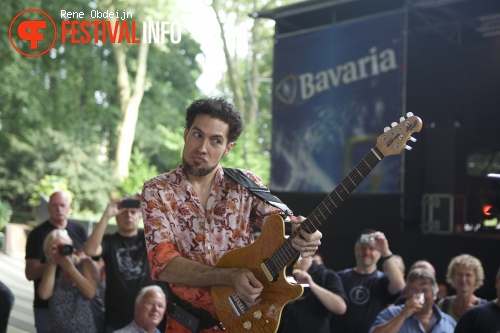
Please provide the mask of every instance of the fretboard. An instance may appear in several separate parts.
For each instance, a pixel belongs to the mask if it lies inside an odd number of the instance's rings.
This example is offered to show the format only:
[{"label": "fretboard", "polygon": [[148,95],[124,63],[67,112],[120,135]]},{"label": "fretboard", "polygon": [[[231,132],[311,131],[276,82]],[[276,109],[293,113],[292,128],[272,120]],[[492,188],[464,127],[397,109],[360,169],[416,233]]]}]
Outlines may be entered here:
[{"label": "fretboard", "polygon": [[273,254],[269,259],[274,269],[278,271],[282,269],[293,259],[298,255],[298,251],[292,247],[292,239],[300,233],[300,230],[305,230],[309,233],[314,233],[336,209],[340,207],[346,199],[356,188],[359,184],[384,157],[384,156],[377,147],[374,147],[335,189],[321,202],[307,218],[287,239]]}]

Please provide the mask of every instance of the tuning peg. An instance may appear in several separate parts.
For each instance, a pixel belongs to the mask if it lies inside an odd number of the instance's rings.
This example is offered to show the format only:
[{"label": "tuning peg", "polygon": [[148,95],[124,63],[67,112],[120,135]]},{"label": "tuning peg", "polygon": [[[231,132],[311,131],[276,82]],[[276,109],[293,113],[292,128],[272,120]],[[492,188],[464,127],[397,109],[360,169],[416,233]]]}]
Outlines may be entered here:
[{"label": "tuning peg", "polygon": [[415,115],[411,112],[409,112],[405,115],[407,115],[407,117],[411,117]]},{"label": "tuning peg", "polygon": [[412,148],[411,146],[405,145],[405,147],[404,148],[409,151],[413,149]]},{"label": "tuning peg", "polygon": [[404,117],[400,117],[399,121],[402,122],[406,119]]},{"label": "tuning peg", "polygon": [[415,142],[418,140],[415,138],[410,136],[409,139],[410,141]]},{"label": "tuning peg", "polygon": [[393,127],[397,126],[399,124],[395,122],[392,122],[391,125]]},{"label": "tuning peg", "polygon": [[389,131],[390,129],[390,127],[385,127],[384,129],[384,133]]}]

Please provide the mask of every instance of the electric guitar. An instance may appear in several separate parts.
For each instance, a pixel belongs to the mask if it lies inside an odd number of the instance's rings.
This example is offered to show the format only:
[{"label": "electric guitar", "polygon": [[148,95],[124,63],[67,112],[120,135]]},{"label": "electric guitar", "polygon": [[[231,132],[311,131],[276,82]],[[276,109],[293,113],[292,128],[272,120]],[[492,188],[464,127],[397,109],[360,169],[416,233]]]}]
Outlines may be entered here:
[{"label": "electric guitar", "polygon": [[233,288],[229,286],[211,286],[211,297],[218,316],[226,331],[231,333],[240,332],[267,332],[274,333],[278,330],[284,306],[291,302],[300,298],[304,290],[301,284],[290,284],[286,279],[285,273],[286,267],[299,257],[299,252],[292,247],[292,240],[303,229],[310,233],[315,232],[321,225],[344,201],[347,197],[377,164],[386,156],[400,154],[405,148],[412,150],[406,144],[407,140],[416,141],[410,134],[421,131],[422,125],[421,119],[408,112],[407,118],[401,117],[399,124],[394,122],[391,128],[386,127],[383,134],[378,137],[376,145],[341,183],[336,187],[289,237],[285,238],[284,220],[278,214],[268,217],[259,237],[250,245],[232,250],[223,255],[216,266],[232,268],[246,268],[252,271],[257,278],[264,286],[261,296],[261,302],[250,307],[238,297]]}]

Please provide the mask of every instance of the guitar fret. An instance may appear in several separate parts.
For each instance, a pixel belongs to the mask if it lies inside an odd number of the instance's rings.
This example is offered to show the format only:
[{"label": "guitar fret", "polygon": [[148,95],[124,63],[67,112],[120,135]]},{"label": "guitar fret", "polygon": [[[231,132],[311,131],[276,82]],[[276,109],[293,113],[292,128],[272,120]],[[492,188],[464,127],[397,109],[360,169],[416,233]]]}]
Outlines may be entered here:
[{"label": "guitar fret", "polygon": [[345,184],[341,183],[342,186],[346,191],[348,195],[350,193],[344,185]]},{"label": "guitar fret", "polygon": [[372,169],[370,165],[366,162],[366,159],[363,160],[363,161],[370,169],[371,170]]},{"label": "guitar fret", "polygon": [[293,254],[293,248],[289,248],[291,247],[291,244],[288,245],[290,246],[285,246],[284,250],[286,251],[286,255],[289,256],[292,254]]},{"label": "guitar fret", "polygon": [[[295,253],[293,248],[291,244],[291,241],[290,244],[286,244],[285,249],[287,253],[287,256],[291,258]],[[290,259],[286,260],[288,262],[289,260]]]},{"label": "guitar fret", "polygon": [[324,204],[324,206],[330,215],[332,212],[328,209],[328,205]]},{"label": "guitar fret", "polygon": [[364,177],[363,177],[358,169],[358,167],[357,167],[349,174],[349,178],[355,185],[356,186],[362,181]]},{"label": "guitar fret", "polygon": [[283,256],[284,255],[280,256],[278,261],[279,265],[276,268],[277,271],[281,270],[278,268],[283,267],[286,265],[286,258],[285,260]]},{"label": "guitar fret", "polygon": [[348,182],[347,179],[343,182],[343,185],[346,189],[349,195],[352,192],[356,189],[356,184]]},{"label": "guitar fret", "polygon": [[353,181],[349,175],[348,174],[348,178],[353,184],[354,185],[356,186],[357,184]]},{"label": "guitar fret", "polygon": [[[314,229],[314,219],[318,220],[317,219],[317,217],[313,215],[311,218],[307,219],[304,223],[304,230],[305,228],[307,232],[310,233],[314,232],[317,229]],[[312,231],[310,227],[312,223],[313,228]]]},{"label": "guitar fret", "polygon": [[336,209],[337,207],[337,206],[331,197],[331,196],[326,197],[332,202],[330,203],[333,203]]},{"label": "guitar fret", "polygon": [[[315,216],[315,221],[314,219],[310,220],[310,224],[312,224],[313,228],[312,230],[309,230],[307,231],[314,232],[319,229],[319,228],[321,225],[321,220],[316,217]],[[326,218],[320,211],[320,213],[323,217],[323,219],[327,219]],[[316,221],[317,225],[315,223]]]},{"label": "guitar fret", "polygon": [[274,261],[275,267],[274,266],[275,272],[278,272],[280,269],[280,267],[284,267],[286,264],[285,260],[284,262],[282,255],[278,256],[277,260]]},{"label": "guitar fret", "polygon": [[382,158],[378,155],[374,149],[371,150],[374,154],[379,160],[379,162]]},{"label": "guitar fret", "polygon": [[326,217],[322,214],[321,209],[319,212],[325,220]]}]

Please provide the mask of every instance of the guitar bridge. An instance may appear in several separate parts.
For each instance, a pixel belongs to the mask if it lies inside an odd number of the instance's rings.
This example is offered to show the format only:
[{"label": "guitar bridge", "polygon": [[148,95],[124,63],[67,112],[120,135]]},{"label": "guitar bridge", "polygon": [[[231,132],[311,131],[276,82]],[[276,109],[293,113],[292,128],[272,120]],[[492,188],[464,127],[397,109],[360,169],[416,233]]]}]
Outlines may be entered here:
[{"label": "guitar bridge", "polygon": [[239,316],[243,315],[249,308],[249,306],[242,300],[239,297],[236,293],[234,293],[228,297],[228,300],[236,314]]}]

